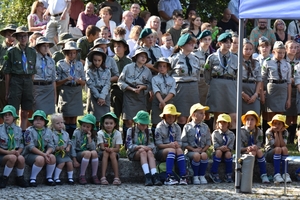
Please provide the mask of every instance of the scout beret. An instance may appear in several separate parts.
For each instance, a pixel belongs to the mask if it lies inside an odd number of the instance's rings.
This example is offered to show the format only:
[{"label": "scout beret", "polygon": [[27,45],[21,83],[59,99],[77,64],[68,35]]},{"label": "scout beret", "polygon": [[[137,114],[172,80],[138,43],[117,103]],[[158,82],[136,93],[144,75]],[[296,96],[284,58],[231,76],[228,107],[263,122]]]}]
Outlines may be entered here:
[{"label": "scout beret", "polygon": [[258,41],[259,45],[264,42],[267,42],[268,40],[269,39],[264,36],[263,36],[261,37],[260,37]]},{"label": "scout beret", "polygon": [[233,38],[231,37],[233,36],[229,33],[225,33],[227,32],[223,33],[218,37],[217,41],[219,42],[225,40]]},{"label": "scout beret", "polygon": [[252,43],[249,39],[245,38],[243,40],[243,45],[246,44],[252,44]]},{"label": "scout beret", "polygon": [[205,31],[201,32],[200,36],[197,38],[199,40],[205,37],[210,36],[211,36],[211,31],[207,30],[203,30]]},{"label": "scout beret", "polygon": [[192,38],[192,36],[188,33],[186,33],[182,35],[179,39],[177,43],[177,46],[181,47],[188,43]]},{"label": "scout beret", "polygon": [[149,28],[144,28],[141,32],[139,36],[139,39],[145,38],[147,36],[153,33],[151,29]]}]

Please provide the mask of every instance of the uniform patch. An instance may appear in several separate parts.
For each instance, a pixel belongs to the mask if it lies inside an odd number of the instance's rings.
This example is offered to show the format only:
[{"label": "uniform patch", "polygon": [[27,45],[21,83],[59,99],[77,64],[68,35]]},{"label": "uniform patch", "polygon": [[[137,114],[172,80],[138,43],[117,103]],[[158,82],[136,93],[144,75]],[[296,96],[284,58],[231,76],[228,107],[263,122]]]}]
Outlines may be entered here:
[{"label": "uniform patch", "polygon": [[160,136],[160,133],[158,131],[155,135],[155,137],[157,140]]}]

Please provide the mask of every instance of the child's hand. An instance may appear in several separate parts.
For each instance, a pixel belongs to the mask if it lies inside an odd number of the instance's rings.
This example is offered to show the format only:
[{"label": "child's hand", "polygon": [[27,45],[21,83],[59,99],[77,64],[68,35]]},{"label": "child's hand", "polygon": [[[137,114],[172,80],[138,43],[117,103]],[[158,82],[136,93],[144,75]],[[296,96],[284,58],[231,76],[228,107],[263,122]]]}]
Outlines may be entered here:
[{"label": "child's hand", "polygon": [[70,147],[68,146],[65,151],[68,152],[70,151]]},{"label": "child's hand", "polygon": [[73,78],[72,76],[68,76],[66,79],[68,80],[66,81],[70,81],[74,79]]},{"label": "child's hand", "polygon": [[165,106],[166,105],[165,102],[161,102],[159,103],[159,107],[162,111]]},{"label": "child's hand", "polygon": [[47,153],[45,153],[44,156],[46,163],[49,164],[50,162],[50,155]]},{"label": "child's hand", "polygon": [[243,92],[242,95],[242,99],[246,102],[248,102],[250,99],[249,95]]},{"label": "child's hand", "polygon": [[97,100],[97,104],[101,106],[105,104],[105,100],[100,98]]},{"label": "child's hand", "polygon": [[176,147],[175,142],[171,142],[170,144],[169,142],[170,148],[174,148],[175,150]]},{"label": "child's hand", "polygon": [[104,148],[106,152],[111,153],[112,152],[111,148],[106,147]]},{"label": "child's hand", "polygon": [[250,104],[254,102],[255,102],[256,99],[258,95],[257,94],[256,92],[254,95],[252,95],[250,99],[249,99],[247,103]]},{"label": "child's hand", "polygon": [[77,160],[72,162],[74,163],[73,164],[74,168],[76,168],[80,167],[80,162],[79,164]]},{"label": "child's hand", "polygon": [[88,131],[87,136],[87,138],[91,138],[91,133],[92,132]]}]

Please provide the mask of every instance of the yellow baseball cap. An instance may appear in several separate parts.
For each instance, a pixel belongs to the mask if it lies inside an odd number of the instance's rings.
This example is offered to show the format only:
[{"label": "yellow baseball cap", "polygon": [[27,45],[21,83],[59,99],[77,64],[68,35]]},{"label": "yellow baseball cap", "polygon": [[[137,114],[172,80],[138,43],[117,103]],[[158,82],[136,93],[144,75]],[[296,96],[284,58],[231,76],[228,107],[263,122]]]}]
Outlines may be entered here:
[{"label": "yellow baseball cap", "polygon": [[285,123],[286,119],[286,116],[280,114],[276,114],[272,119],[269,123],[268,121],[268,125],[271,126],[272,126],[273,121],[275,120],[280,121],[284,123],[285,128],[286,128],[290,127]]},{"label": "yellow baseball cap", "polygon": [[224,121],[230,123],[231,121],[231,117],[227,114],[223,113],[224,114],[220,114],[218,117],[216,122]]},{"label": "yellow baseball cap", "polygon": [[241,119],[243,124],[245,125],[246,123],[246,117],[250,115],[254,116],[256,119],[256,126],[259,126],[260,122],[259,121],[259,117],[255,111],[251,110],[246,113],[247,114],[242,115]]},{"label": "yellow baseball cap", "polygon": [[179,112],[178,113],[176,107],[172,104],[167,104],[164,108],[162,113],[159,115],[161,118],[166,114],[174,115],[178,116],[182,114]]},{"label": "yellow baseball cap", "polygon": [[199,103],[196,104],[194,104],[190,109],[190,116],[197,110],[206,110],[204,111],[209,110],[209,107],[208,106],[204,106]]}]

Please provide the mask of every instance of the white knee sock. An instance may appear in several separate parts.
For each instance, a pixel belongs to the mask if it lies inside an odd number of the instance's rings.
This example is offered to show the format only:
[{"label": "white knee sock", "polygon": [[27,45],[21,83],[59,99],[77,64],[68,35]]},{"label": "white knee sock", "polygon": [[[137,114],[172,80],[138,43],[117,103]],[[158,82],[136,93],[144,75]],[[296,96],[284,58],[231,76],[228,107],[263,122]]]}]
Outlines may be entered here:
[{"label": "white knee sock", "polygon": [[157,172],[156,168],[152,168],[151,170],[151,174],[154,175],[156,172],[157,174]]},{"label": "white knee sock", "polygon": [[67,172],[68,176],[68,179],[73,179],[73,171],[71,171]]},{"label": "white knee sock", "polygon": [[47,164],[46,167],[46,177],[47,179],[50,178],[52,179],[52,176],[55,169],[56,164],[51,164],[53,165]]},{"label": "white knee sock", "polygon": [[99,162],[98,158],[94,158],[93,160],[92,158],[92,164],[91,162],[92,166],[92,176],[96,176],[98,170],[98,166]]},{"label": "white knee sock", "polygon": [[54,180],[60,179],[59,178],[60,174],[62,170],[57,167],[55,169],[54,176]]},{"label": "white knee sock", "polygon": [[34,179],[35,181],[36,177],[40,171],[41,171],[42,167],[39,167],[34,164],[33,163],[31,175],[30,179]]},{"label": "white knee sock", "polygon": [[22,169],[18,169],[17,167],[17,175],[18,177],[23,176],[24,172],[24,168]]},{"label": "white knee sock", "polygon": [[81,165],[80,175],[85,175],[86,170],[89,162],[89,159],[82,158]]},{"label": "white knee sock", "polygon": [[4,176],[8,177],[10,174],[13,168],[9,168],[6,164],[5,166],[4,170],[3,175]]},{"label": "white knee sock", "polygon": [[149,172],[149,165],[146,163],[142,165],[142,167],[144,174],[148,174]]}]

